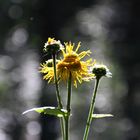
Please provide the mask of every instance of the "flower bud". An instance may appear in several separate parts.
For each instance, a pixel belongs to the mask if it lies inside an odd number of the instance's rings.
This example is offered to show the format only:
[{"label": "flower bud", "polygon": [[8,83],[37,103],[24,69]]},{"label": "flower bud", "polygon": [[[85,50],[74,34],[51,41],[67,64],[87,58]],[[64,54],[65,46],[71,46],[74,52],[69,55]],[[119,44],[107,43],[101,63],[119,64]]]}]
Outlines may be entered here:
[{"label": "flower bud", "polygon": [[46,44],[45,42],[44,51],[50,54],[55,54],[61,50],[64,49],[64,48],[60,41],[59,40],[57,41],[53,38],[48,38],[48,40]]},{"label": "flower bud", "polygon": [[103,76],[108,77],[112,77],[112,74],[109,70],[106,65],[100,64],[96,64],[93,66],[92,73],[95,74],[96,78],[101,78]]}]

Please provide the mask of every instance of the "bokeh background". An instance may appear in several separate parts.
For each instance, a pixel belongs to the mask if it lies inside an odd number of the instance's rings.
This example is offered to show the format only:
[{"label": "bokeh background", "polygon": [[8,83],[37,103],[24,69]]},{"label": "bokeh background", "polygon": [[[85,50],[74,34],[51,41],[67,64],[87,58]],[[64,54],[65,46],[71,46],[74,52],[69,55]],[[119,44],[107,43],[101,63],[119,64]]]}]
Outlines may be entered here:
[{"label": "bokeh background", "polygon": [[[48,106],[57,106],[55,94],[54,84],[48,85],[47,82],[42,80],[42,75],[38,72],[39,64],[51,57],[44,55],[42,50],[45,42],[46,42],[48,37],[55,37],[63,42],[70,41],[77,43],[79,41],[83,42],[81,50],[91,49],[93,53],[91,56],[99,62],[107,65],[113,74],[112,79],[103,78],[101,82],[96,102],[96,113],[109,113],[114,114],[114,118],[108,118],[94,121],[90,131],[89,140],[140,140],[140,65],[139,61],[140,41],[140,10],[138,0],[65,0],[0,0],[0,140],[61,140],[59,121],[55,117],[39,115],[36,113],[30,113],[23,116],[22,112],[33,107]],[[71,140],[81,140],[82,138],[91,96],[93,88],[94,82],[89,83],[84,83],[77,88],[73,88],[72,103],[72,110],[73,114],[71,118],[72,123],[70,128],[71,134]],[[62,96],[64,103],[66,99],[65,85],[61,85]]]}]

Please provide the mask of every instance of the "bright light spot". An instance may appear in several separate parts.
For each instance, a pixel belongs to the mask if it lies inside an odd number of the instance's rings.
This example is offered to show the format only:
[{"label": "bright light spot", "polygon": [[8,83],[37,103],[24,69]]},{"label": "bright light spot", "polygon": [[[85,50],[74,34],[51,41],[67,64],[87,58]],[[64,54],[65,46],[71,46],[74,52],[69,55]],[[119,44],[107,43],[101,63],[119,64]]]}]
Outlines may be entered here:
[{"label": "bright light spot", "polygon": [[110,113],[112,109],[111,106],[110,100],[110,96],[107,95],[109,94],[98,94],[96,100],[96,106],[99,110],[100,111],[105,111],[106,112],[107,110],[107,113]]},{"label": "bright light spot", "polygon": [[11,75],[11,80],[15,82],[20,82],[21,81],[21,77],[19,76],[20,74],[20,70],[21,69],[17,68],[12,71],[10,77]]},{"label": "bright light spot", "polygon": [[91,9],[88,10],[90,11],[86,11],[84,10],[82,11],[77,14],[77,19],[79,22],[79,28],[80,30],[83,34],[92,36],[97,38],[103,35],[104,29],[104,27],[103,27],[101,19],[96,15],[90,12],[94,12],[89,10]]},{"label": "bright light spot", "polygon": [[41,128],[40,124],[36,121],[32,121],[28,123],[27,126],[27,132],[31,135],[37,135],[41,132]]},{"label": "bright light spot", "polygon": [[0,68],[6,70],[10,69],[13,65],[14,63],[13,59],[9,56],[2,56],[1,54],[0,59]]},{"label": "bright light spot", "polygon": [[34,55],[33,51],[32,53],[29,53],[23,54],[22,59],[24,60],[20,60],[23,62],[20,68],[20,76],[22,81],[21,86],[18,93],[19,93],[19,97],[23,100],[24,100],[28,103],[26,103],[27,107],[26,108],[33,106],[33,102],[34,104],[38,99],[39,94],[41,86],[41,81],[38,70],[39,65],[38,67],[37,57],[35,53]]},{"label": "bright light spot", "polygon": [[18,29],[13,33],[12,40],[13,44],[17,46],[21,46],[25,44],[28,38],[28,33],[24,28],[20,28]]},{"label": "bright light spot", "polygon": [[5,134],[1,129],[0,131],[0,140],[11,140],[9,136]]},{"label": "bright light spot", "polygon": [[107,98],[104,96],[106,95],[98,94],[98,97],[96,99],[96,104],[98,108],[104,108],[102,107],[106,106],[107,102]]}]

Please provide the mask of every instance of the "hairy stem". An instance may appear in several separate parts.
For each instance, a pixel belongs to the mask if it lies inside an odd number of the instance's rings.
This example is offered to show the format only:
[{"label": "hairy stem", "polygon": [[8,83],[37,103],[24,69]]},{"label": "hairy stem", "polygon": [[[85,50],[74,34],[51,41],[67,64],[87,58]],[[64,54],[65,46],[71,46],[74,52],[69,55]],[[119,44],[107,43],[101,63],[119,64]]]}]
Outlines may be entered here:
[{"label": "hairy stem", "polygon": [[65,118],[65,128],[66,140],[69,140],[69,121],[71,110],[71,91],[72,81],[72,77],[71,73],[70,73],[68,81],[68,93],[67,104],[67,108],[68,114]]},{"label": "hairy stem", "polygon": [[92,97],[90,107],[87,121],[85,130],[83,140],[87,140],[88,139],[88,135],[89,133],[90,127],[92,120],[93,120],[92,115],[94,111],[95,104],[95,100],[98,87],[100,78],[96,78],[95,85]]},{"label": "hairy stem", "polygon": [[[56,95],[58,104],[58,108],[61,109],[63,108],[61,97],[59,92],[59,88],[57,76],[56,67],[56,57],[54,53],[52,56],[53,58],[53,62],[54,72],[54,76],[56,91]],[[65,133],[64,122],[64,118],[60,118],[61,131],[63,139],[64,140],[65,140]]]}]

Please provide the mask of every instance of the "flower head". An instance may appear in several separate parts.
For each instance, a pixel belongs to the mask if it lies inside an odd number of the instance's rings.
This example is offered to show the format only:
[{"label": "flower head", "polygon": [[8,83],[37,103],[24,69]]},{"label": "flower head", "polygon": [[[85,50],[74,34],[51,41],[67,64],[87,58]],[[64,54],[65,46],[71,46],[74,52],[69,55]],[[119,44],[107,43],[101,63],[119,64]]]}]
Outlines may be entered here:
[{"label": "flower head", "polygon": [[77,80],[80,83],[82,83],[82,81],[88,81],[94,77],[94,74],[90,73],[89,71],[89,67],[94,65],[95,63],[95,62],[91,60],[93,59],[89,59],[85,61],[80,60],[83,58],[87,55],[89,56],[91,53],[91,51],[90,50],[86,51],[82,51],[81,53],[77,53],[79,48],[80,48],[80,41],[78,44],[76,49],[74,51],[74,43],[73,45],[70,41],[69,43],[65,43],[66,49],[61,51],[63,52],[63,58],[62,60],[58,62],[57,66],[57,70],[58,76],[59,76],[61,80],[65,81],[69,78],[69,74],[71,73],[73,82],[75,87],[77,87]]},{"label": "flower head", "polygon": [[[78,53],[78,49],[80,48],[80,43],[78,43],[77,47],[74,51],[74,43],[73,45],[70,41],[69,43],[65,43],[66,48],[64,49],[66,50],[62,50],[63,54],[63,59],[58,61],[57,62],[56,66],[57,76],[61,81],[67,81],[69,77],[69,76],[71,72],[72,80],[73,82],[75,87],[77,87],[77,80],[80,83],[82,83],[82,81],[88,81],[92,79],[95,75],[89,71],[89,67],[93,66],[95,63],[96,62],[91,59],[89,59],[85,61],[80,60],[83,58],[87,55],[88,57],[91,53],[91,51],[90,50],[86,51],[82,51],[81,53]],[[54,81],[54,72],[53,67],[49,67],[48,65],[48,61],[45,62],[47,63],[41,64],[41,68],[40,72],[45,74],[45,76],[43,78],[46,80],[50,80],[47,82]]]},{"label": "flower head", "polygon": [[106,65],[100,64],[95,64],[92,69],[92,73],[95,74],[96,78],[101,78],[102,76],[111,77],[112,77],[112,74],[109,70]]},{"label": "flower head", "polygon": [[[40,72],[45,74],[43,77],[43,79],[48,80],[48,83],[52,81],[54,81],[54,72],[53,63],[53,59],[49,59],[49,60],[42,64],[41,63]],[[58,61],[60,60],[56,60],[56,63],[60,62]]]},{"label": "flower head", "polygon": [[48,40],[46,44],[45,42],[44,51],[51,54],[54,54],[63,49],[64,49],[64,48],[60,41],[59,40],[57,41],[53,38],[48,38]]}]

